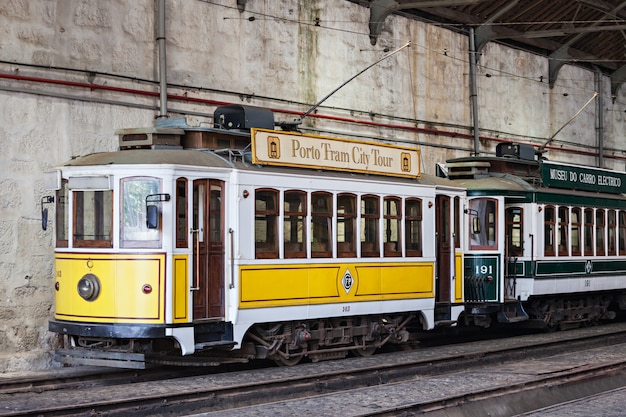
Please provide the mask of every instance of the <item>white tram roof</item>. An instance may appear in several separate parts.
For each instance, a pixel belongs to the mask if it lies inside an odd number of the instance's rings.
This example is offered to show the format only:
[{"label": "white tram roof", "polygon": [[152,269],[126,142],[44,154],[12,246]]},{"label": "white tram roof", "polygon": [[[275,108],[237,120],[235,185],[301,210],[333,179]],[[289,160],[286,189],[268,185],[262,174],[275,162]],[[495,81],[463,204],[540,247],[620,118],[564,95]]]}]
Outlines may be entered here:
[{"label": "white tram roof", "polygon": [[118,151],[97,153],[76,157],[65,163],[60,167],[78,167],[128,165],[168,165],[172,166],[229,169],[236,169],[242,171],[289,173],[296,175],[308,175],[325,178],[332,178],[361,179],[368,178],[379,181],[408,184],[417,184],[454,190],[462,186],[448,179],[422,174],[420,178],[408,178],[327,170],[319,170],[307,168],[283,167],[269,166],[252,164],[248,158],[243,158],[241,153],[229,154],[228,149],[222,152],[218,151],[177,149],[129,149]]}]

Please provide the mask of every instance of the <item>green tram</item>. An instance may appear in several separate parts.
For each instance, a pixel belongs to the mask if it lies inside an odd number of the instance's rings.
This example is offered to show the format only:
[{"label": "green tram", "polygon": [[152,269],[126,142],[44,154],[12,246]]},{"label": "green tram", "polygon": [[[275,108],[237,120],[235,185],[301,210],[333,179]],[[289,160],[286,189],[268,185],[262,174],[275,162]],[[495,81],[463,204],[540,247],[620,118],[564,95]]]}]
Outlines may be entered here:
[{"label": "green tram", "polygon": [[502,143],[497,146],[496,156],[459,158],[447,161],[448,176],[455,184],[467,189],[466,217],[468,224],[464,262],[466,317],[468,323],[487,327],[494,322],[523,322],[526,326],[549,329],[569,328],[615,318],[617,311],[626,307],[626,173],[554,162],[536,158],[533,146],[522,144]]}]

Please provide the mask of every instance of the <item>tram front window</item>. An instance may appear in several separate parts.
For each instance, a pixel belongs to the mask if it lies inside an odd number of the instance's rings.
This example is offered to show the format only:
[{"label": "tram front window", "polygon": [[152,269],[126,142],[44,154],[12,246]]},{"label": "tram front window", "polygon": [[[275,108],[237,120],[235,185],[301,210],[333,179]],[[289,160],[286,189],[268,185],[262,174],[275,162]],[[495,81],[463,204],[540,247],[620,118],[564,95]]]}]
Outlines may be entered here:
[{"label": "tram front window", "polygon": [[112,247],[112,216],[113,190],[108,190],[98,191],[89,190],[85,191],[74,191],[74,226],[73,245],[76,247]]},{"label": "tram front window", "polygon": [[479,198],[470,200],[469,205],[470,222],[469,226],[470,234],[470,249],[494,249],[498,247],[497,236],[497,226],[498,222],[497,215],[497,200],[491,199],[481,199]]},{"label": "tram front window", "polygon": [[121,247],[159,247],[161,234],[160,228],[148,228],[146,221],[147,212],[146,197],[160,192],[160,180],[155,178],[141,177],[126,178],[121,180],[121,202],[122,206],[120,231]]}]

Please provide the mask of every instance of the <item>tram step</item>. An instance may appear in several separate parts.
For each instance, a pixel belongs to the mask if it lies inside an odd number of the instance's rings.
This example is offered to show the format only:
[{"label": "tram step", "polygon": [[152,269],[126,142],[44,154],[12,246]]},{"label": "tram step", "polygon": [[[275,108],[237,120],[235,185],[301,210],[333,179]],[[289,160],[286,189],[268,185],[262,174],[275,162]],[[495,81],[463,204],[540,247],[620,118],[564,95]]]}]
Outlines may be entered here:
[{"label": "tram step", "polygon": [[211,342],[206,342],[196,343],[195,346],[195,350],[201,350],[209,348],[227,348],[235,346],[236,343],[232,341],[209,341]]},{"label": "tram step", "polygon": [[121,368],[142,369],[146,369],[145,355],[137,353],[97,351],[93,351],[82,349],[55,349],[54,360],[62,364],[75,365],[80,365],[103,366]]}]

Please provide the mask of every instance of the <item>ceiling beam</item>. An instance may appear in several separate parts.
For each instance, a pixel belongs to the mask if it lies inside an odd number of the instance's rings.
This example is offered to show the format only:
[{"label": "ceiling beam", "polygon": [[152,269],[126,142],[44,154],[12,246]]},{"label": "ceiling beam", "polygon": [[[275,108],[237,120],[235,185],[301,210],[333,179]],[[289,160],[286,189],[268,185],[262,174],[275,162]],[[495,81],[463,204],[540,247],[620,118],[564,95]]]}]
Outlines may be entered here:
[{"label": "ceiling beam", "polygon": [[[571,62],[572,56],[570,52],[570,46],[583,37],[589,32],[579,33],[565,43],[557,50],[548,56],[549,62],[549,82],[550,88],[554,87],[560,70],[567,62]],[[623,1],[612,9],[604,11],[605,15],[601,20],[606,20],[613,19],[616,14],[622,9],[626,7],[626,1]],[[600,26],[601,21],[598,21],[589,26],[588,28]]]},{"label": "ceiling beam", "polygon": [[616,99],[618,91],[623,84],[626,83],[626,64],[617,70],[610,74],[611,86],[611,94],[614,103]]},{"label": "ceiling beam", "polygon": [[395,0],[372,0],[370,3],[370,18],[369,22],[370,36],[370,44],[375,45],[379,36],[382,32],[386,18],[391,14],[400,10],[413,9],[422,9],[442,7],[448,7],[469,5],[478,3],[485,0],[429,0],[401,3]]}]

